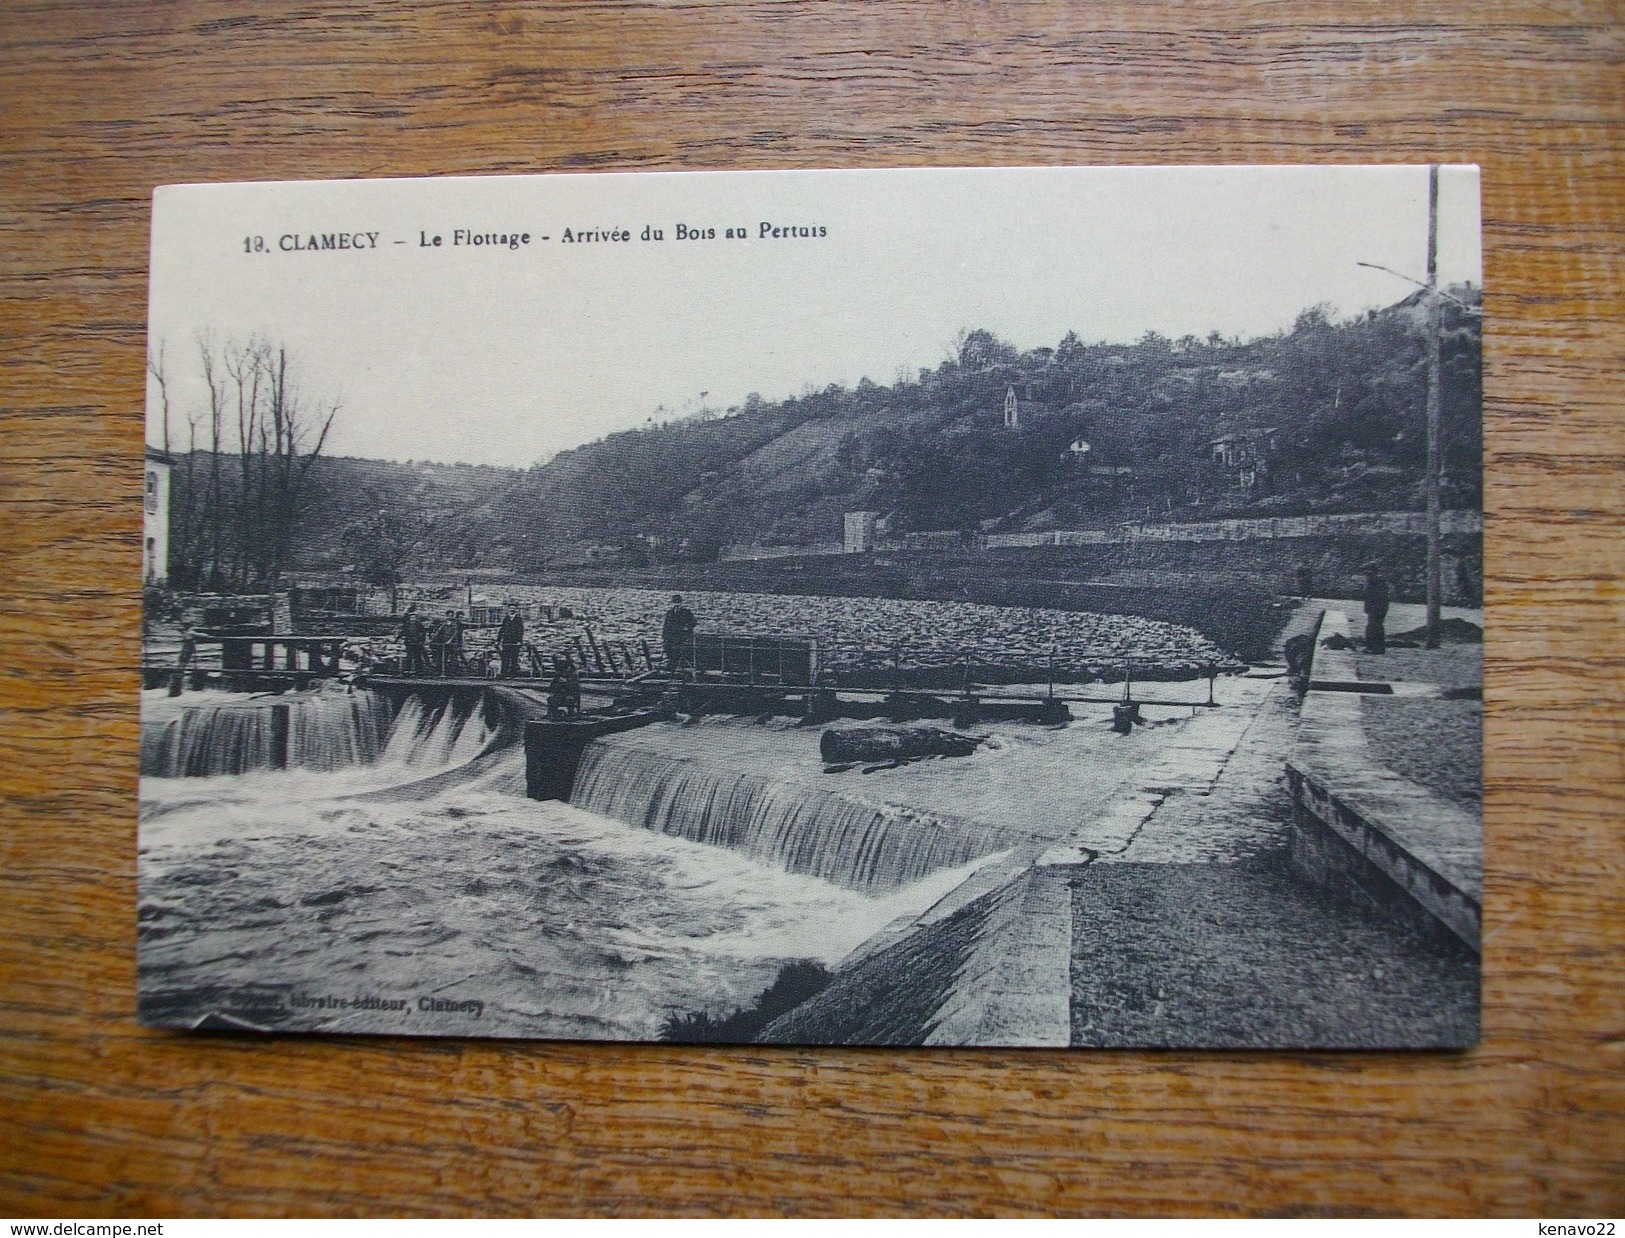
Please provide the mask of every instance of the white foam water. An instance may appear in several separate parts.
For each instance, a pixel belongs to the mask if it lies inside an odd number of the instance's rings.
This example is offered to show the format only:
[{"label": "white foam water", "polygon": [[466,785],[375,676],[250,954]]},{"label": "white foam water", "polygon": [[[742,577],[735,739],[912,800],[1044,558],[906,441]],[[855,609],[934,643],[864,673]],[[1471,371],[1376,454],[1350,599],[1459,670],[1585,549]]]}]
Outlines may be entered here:
[{"label": "white foam water", "polygon": [[273,710],[286,708],[288,721],[286,758],[288,770],[347,771],[377,763],[422,770],[449,768],[468,762],[490,747],[498,730],[487,718],[484,700],[453,696],[434,704],[410,696],[397,714],[383,693],[333,684],[309,691],[276,695],[203,692],[172,698],[160,690],[142,694],[141,769],[144,776],[167,778],[236,775],[273,768]]},{"label": "white foam water", "polygon": [[419,769],[450,768],[467,763],[485,752],[497,738],[497,729],[487,721],[483,703],[472,703],[455,697],[438,704],[430,704],[415,695],[407,699],[395,718],[381,759],[384,763]]},{"label": "white foam water", "polygon": [[583,754],[570,800],[576,806],[643,828],[701,843],[736,850],[794,873],[807,874],[854,889],[873,891],[896,889],[943,868],[957,867],[1009,844],[995,829],[939,813],[883,803],[674,755],[640,745],[635,735],[595,740]]},{"label": "white foam water", "polygon": [[292,768],[331,770],[372,763],[382,752],[391,729],[392,711],[388,699],[378,693],[332,685],[315,690],[281,695],[199,692],[172,698],[160,690],[142,693],[141,770],[144,775],[171,778],[240,774],[273,766],[273,708],[287,709],[287,765]]},{"label": "white foam water", "polygon": [[[438,703],[411,696],[392,714],[381,696],[331,690],[275,698],[290,707],[289,769],[268,768],[265,698],[196,694],[176,703],[158,693],[145,720],[166,745],[143,766],[140,864],[140,967],[144,1018],[184,1026],[214,1011],[289,1029],[648,1039],[676,1012],[729,1013],[752,1002],[787,961],[816,960],[830,967],[900,917],[916,916],[961,882],[992,849],[988,840],[925,813],[912,818],[787,787],[720,797],[697,782],[670,798],[680,829],[642,829],[579,807],[524,798],[524,757],[485,700],[454,696]],[[591,781],[604,793],[614,762],[600,760]]]},{"label": "white foam water", "polygon": [[917,915],[964,878],[967,867],[941,871],[877,898],[733,852],[630,826],[563,804],[523,798],[523,753],[510,748],[471,765],[468,779],[419,798],[374,800],[347,793],[354,781],[328,772],[272,772],[208,780],[216,794],[199,795],[200,780],[142,780],[171,795],[144,801],[141,838],[140,955],[143,1014],[152,1021],[185,1025],[217,1009],[272,1027],[425,1034],[521,1035],[648,1039],[672,1012],[706,1010],[720,1014],[751,1003],[787,960],[815,959],[830,966],[900,916]]}]

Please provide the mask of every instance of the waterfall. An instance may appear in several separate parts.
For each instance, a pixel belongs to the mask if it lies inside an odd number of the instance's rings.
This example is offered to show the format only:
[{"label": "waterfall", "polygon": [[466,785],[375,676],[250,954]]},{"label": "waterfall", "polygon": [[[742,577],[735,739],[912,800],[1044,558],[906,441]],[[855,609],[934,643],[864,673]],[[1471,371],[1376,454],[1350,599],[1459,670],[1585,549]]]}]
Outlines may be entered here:
[{"label": "waterfall", "polygon": [[372,692],[315,691],[274,697],[207,693],[172,699],[156,693],[144,698],[141,731],[141,774],[166,777],[236,774],[272,767],[275,735],[274,706],[287,709],[287,765],[292,768],[331,770],[376,761],[390,730],[391,709],[387,698]]},{"label": "waterfall", "polygon": [[141,774],[160,777],[193,777],[238,774],[275,767],[275,711],[287,710],[286,768],[331,771],[390,763],[418,771],[453,767],[474,759],[495,743],[502,733],[487,717],[488,704],[482,697],[454,695],[433,704],[413,695],[396,714],[386,696],[373,691],[328,689],[271,696],[203,692],[172,699],[158,692],[144,697],[141,730]]},{"label": "waterfall", "polygon": [[382,755],[382,761],[423,769],[458,766],[472,760],[486,751],[498,736],[498,729],[487,721],[484,699],[455,696],[431,704],[417,696],[409,697],[398,712]]},{"label": "waterfall", "polygon": [[697,842],[735,849],[793,872],[811,875],[855,890],[874,891],[900,887],[939,869],[957,866],[1010,845],[1009,840],[993,827],[919,809],[873,803],[820,788],[706,765],[688,758],[664,755],[618,737],[596,740],[584,751],[570,797],[574,806],[633,825]]},{"label": "waterfall", "polygon": [[164,710],[165,717],[148,717],[157,710],[144,701],[141,728],[140,773],[147,776],[174,777],[241,773],[271,765],[272,739],[272,715],[268,709],[232,699],[215,702],[189,703],[183,710]]},{"label": "waterfall", "polygon": [[290,707],[287,763],[290,768],[330,770],[374,763],[390,734],[391,710],[388,700],[379,693],[361,692],[321,692]]}]

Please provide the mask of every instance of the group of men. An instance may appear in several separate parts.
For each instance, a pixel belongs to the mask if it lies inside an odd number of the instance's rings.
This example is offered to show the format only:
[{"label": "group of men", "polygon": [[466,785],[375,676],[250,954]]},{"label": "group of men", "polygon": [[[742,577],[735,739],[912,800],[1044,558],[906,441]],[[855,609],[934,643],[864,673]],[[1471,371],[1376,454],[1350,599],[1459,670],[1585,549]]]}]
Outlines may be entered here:
[{"label": "group of men", "polygon": [[[426,624],[416,605],[411,603],[407,609],[399,633],[405,652],[403,672],[408,676],[429,676],[450,677],[467,674],[470,669],[463,646],[464,614],[456,609],[448,609],[444,618]],[[518,674],[524,634],[524,623],[516,602],[510,601],[496,635],[500,677],[511,678]]]},{"label": "group of men", "polygon": [[[415,603],[407,607],[399,633],[405,651],[403,673],[411,677],[433,676],[448,677],[466,674],[469,669],[463,646],[464,612],[448,608],[444,618],[425,623]],[[673,595],[662,624],[662,640],[668,668],[674,675],[684,668],[694,668],[693,643],[698,619],[680,595]],[[525,628],[517,603],[510,600],[497,631],[496,647],[499,660],[498,677],[511,678],[518,675]],[[559,673],[560,658],[554,657],[555,679]],[[576,674],[573,666],[568,666],[571,677]],[[579,693],[578,678],[574,693]]]}]

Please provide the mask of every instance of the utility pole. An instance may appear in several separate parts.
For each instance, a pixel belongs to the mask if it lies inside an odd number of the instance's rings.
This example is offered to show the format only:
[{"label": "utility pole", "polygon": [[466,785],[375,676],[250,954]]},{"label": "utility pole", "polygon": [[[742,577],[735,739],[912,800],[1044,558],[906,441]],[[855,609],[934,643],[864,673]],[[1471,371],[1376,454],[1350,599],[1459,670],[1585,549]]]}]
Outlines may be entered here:
[{"label": "utility pole", "polygon": [[1429,165],[1429,211],[1427,257],[1428,382],[1426,400],[1427,456],[1425,481],[1427,554],[1426,571],[1426,649],[1439,648],[1441,574],[1440,545],[1440,479],[1442,460],[1441,446],[1440,369],[1441,300],[1437,285],[1437,249],[1439,165]]}]

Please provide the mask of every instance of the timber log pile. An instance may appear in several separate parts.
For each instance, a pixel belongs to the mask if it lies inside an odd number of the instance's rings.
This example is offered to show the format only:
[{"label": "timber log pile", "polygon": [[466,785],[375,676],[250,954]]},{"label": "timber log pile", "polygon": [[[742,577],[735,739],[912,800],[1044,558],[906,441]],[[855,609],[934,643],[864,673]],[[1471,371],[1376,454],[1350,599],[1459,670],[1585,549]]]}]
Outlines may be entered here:
[{"label": "timber log pile", "polygon": [[[1225,667],[1232,662],[1214,644],[1190,628],[1136,616],[940,601],[736,593],[686,592],[685,599],[698,616],[702,631],[801,634],[818,640],[824,669],[846,676],[868,676],[881,685],[896,659],[905,667],[961,668],[967,654],[982,671],[992,667],[1023,668],[1023,677],[1007,681],[1043,682],[1053,657],[1057,678],[1069,682],[1120,679],[1125,664],[1133,661],[1135,678],[1199,678],[1208,666]],[[546,656],[572,649],[583,628],[590,627],[601,640],[625,641],[636,650],[643,641],[659,656],[660,627],[670,594],[641,589],[519,586],[510,591],[523,599],[571,608],[574,618],[528,629],[527,636]]]},{"label": "timber log pile", "polygon": [[865,726],[826,729],[820,738],[820,754],[827,764],[886,761],[899,762],[941,756],[967,756],[974,752],[981,741],[977,737],[933,726],[912,725],[908,726]]}]

